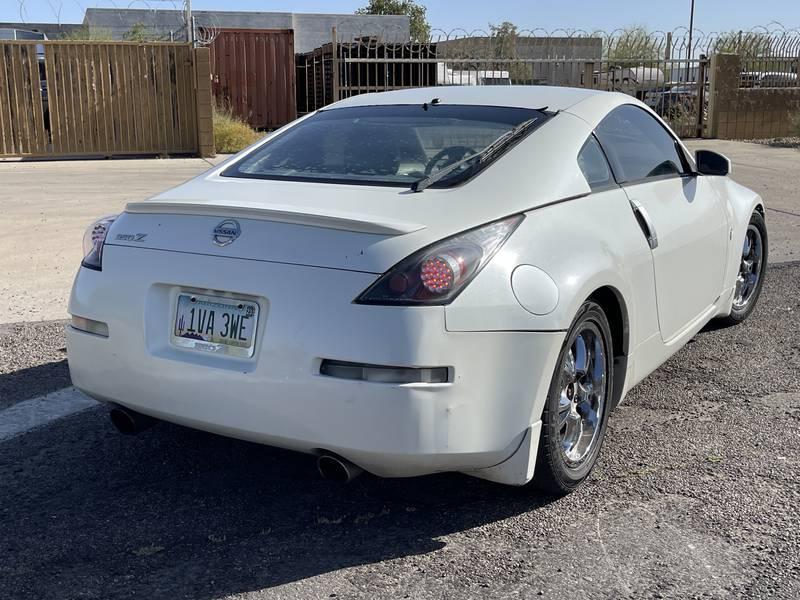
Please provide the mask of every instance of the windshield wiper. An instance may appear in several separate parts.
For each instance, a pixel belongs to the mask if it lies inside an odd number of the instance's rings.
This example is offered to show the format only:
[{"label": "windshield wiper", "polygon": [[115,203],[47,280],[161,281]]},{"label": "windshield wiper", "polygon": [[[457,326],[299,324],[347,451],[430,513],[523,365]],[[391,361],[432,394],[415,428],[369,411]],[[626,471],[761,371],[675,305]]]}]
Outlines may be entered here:
[{"label": "windshield wiper", "polygon": [[434,173],[412,183],[411,188],[411,192],[420,192],[442,179],[463,165],[476,160],[481,164],[505,148],[525,134],[539,118],[535,117],[521,123],[512,129],[506,132],[480,151],[470,155],[455,162]]}]

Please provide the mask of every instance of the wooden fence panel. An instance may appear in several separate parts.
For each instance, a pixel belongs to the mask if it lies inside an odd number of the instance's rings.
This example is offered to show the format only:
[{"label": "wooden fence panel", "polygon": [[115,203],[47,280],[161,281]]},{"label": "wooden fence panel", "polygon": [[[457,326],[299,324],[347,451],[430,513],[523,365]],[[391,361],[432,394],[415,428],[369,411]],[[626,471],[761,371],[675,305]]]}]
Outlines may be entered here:
[{"label": "wooden fence panel", "polygon": [[[210,105],[207,50],[196,50],[185,44],[161,43],[45,41],[39,43],[4,41],[0,45],[0,156],[103,156],[145,154],[213,154],[213,142],[209,144],[208,131],[199,132],[198,109],[210,116]],[[205,78],[199,98],[196,69],[198,52],[204,57]],[[207,130],[211,125],[204,119],[203,124]]]},{"label": "wooden fence panel", "polygon": [[34,155],[47,151],[48,137],[45,127],[45,114],[43,106],[38,46],[41,50],[41,45],[28,42],[0,42],[0,156]]}]

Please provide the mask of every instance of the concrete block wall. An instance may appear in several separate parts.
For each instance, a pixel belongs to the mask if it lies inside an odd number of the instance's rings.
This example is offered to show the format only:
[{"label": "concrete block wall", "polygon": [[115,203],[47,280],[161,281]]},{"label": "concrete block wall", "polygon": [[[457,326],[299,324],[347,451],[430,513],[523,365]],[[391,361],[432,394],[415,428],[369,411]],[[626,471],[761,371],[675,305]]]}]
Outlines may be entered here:
[{"label": "concrete block wall", "polygon": [[758,139],[800,135],[800,87],[768,88],[741,88],[742,61],[740,55],[728,54],[715,54],[711,60],[711,82],[709,103],[708,130],[710,137],[725,139]]},{"label": "concrete block wall", "polygon": [[197,143],[199,157],[213,157],[215,153],[215,148],[213,130],[213,121],[212,104],[210,50],[206,48],[194,48],[193,55],[195,74],[195,84],[197,119]]}]

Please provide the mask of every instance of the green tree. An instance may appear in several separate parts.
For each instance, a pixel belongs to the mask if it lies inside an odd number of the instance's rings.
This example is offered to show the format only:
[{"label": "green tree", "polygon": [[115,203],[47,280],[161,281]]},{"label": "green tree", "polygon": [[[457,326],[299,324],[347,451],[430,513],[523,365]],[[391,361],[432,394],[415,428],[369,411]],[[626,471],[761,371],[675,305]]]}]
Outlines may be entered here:
[{"label": "green tree", "polygon": [[429,42],[431,29],[426,17],[426,8],[412,0],[369,0],[368,5],[357,10],[355,14],[388,15],[405,15],[409,17],[410,21],[410,34],[412,41],[423,43]]},{"label": "green tree", "polygon": [[[491,45],[494,58],[501,59],[518,59],[517,46],[519,36],[519,31],[516,25],[508,21],[504,21],[499,25],[489,24]],[[513,83],[529,83],[532,79],[532,64],[521,62],[510,62],[508,63],[498,63],[498,70],[507,70]]]},{"label": "green tree", "polygon": [[751,71],[760,72],[786,72],[791,71],[791,61],[779,60],[770,57],[774,55],[773,48],[773,40],[768,34],[759,32],[739,32],[731,31],[720,34],[713,46],[713,52],[739,54],[742,60],[742,70],[747,72]]},{"label": "green tree", "polygon": [[618,62],[629,62],[633,61],[642,62],[662,59],[663,49],[656,38],[641,25],[634,25],[625,28],[622,33],[607,42],[605,51],[607,60],[611,63]]},{"label": "green tree", "polygon": [[143,23],[139,22],[135,24],[127,31],[123,35],[123,40],[144,43],[142,42],[152,41],[153,38],[148,31],[146,27]]},{"label": "green tree", "polygon": [[516,25],[508,21],[505,21],[499,25],[489,24],[490,34],[492,39],[495,57],[505,59],[516,57],[516,46],[518,35],[518,29]]},{"label": "green tree", "polygon": [[769,36],[764,33],[749,33],[730,31],[721,33],[714,44],[714,51],[721,53],[730,53],[739,54],[746,58],[752,59],[769,54],[771,45]]}]

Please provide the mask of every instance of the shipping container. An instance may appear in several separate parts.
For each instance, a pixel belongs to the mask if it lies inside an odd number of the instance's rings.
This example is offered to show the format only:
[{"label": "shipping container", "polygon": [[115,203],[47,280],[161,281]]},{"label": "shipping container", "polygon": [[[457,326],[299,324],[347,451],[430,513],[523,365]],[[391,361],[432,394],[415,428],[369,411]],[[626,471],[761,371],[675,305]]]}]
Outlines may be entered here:
[{"label": "shipping container", "polygon": [[229,108],[252,127],[261,130],[270,130],[282,126],[296,118],[294,33],[289,29],[272,30],[260,29],[218,29],[211,45],[212,89],[217,105]]}]

